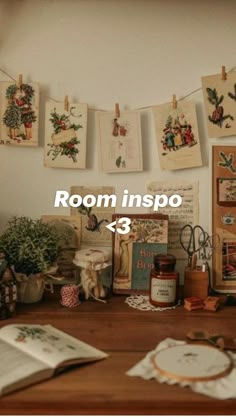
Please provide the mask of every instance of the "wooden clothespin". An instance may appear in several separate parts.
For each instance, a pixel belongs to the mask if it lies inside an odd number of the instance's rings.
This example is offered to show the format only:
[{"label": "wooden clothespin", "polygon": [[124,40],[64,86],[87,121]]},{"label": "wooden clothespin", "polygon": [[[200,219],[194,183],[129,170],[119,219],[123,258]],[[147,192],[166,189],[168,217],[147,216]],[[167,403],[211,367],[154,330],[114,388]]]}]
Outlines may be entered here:
[{"label": "wooden clothespin", "polygon": [[225,66],[222,66],[221,79],[223,80],[227,80],[227,75]]},{"label": "wooden clothespin", "polygon": [[66,95],[64,101],[64,110],[67,111],[69,110],[69,106],[68,95]]},{"label": "wooden clothespin", "polygon": [[176,95],[174,94],[172,98],[173,109],[176,109],[177,108],[177,104]]},{"label": "wooden clothespin", "polygon": [[119,103],[116,103],[115,106],[115,117],[118,118],[120,117],[120,114]]},{"label": "wooden clothespin", "polygon": [[19,74],[17,82],[17,86],[19,89],[22,84],[23,82],[23,75],[21,74]]}]

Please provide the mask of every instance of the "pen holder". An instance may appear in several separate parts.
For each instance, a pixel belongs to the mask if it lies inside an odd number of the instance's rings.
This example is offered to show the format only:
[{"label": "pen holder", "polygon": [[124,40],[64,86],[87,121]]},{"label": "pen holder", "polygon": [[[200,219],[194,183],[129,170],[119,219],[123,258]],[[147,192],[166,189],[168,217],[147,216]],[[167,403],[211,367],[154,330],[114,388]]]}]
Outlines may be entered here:
[{"label": "pen holder", "polygon": [[197,268],[193,270],[191,268],[187,267],[185,268],[184,277],[184,298],[188,297],[192,297],[192,296],[204,299],[208,296],[209,280],[209,276],[208,271],[204,272]]}]

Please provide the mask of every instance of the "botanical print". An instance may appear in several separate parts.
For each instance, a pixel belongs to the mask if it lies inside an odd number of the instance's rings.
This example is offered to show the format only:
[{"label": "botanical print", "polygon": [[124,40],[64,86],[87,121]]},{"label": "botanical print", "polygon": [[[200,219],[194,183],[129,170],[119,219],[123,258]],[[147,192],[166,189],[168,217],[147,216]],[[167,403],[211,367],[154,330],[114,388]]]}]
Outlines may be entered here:
[{"label": "botanical print", "polygon": [[53,167],[72,168],[80,168],[82,169],[86,167],[86,146],[87,124],[87,104],[70,104],[68,112],[64,108],[64,103],[56,104],[49,101],[46,105],[45,141],[45,166]]},{"label": "botanical print", "polygon": [[224,206],[232,207],[236,205],[236,178],[218,178],[217,181],[218,198],[217,201],[219,205]]},{"label": "botanical print", "polygon": [[[81,215],[81,245],[96,246],[102,245],[107,246],[111,246],[112,242],[112,236],[111,231],[106,228],[106,225],[112,222],[112,215],[115,210],[115,207],[86,207],[83,203],[78,207],[71,207],[71,215]],[[71,186],[71,195],[79,195],[84,198],[87,195],[92,195],[96,197],[96,199],[98,195],[112,195],[115,191],[113,187],[95,187]]]},{"label": "botanical print", "polygon": [[208,137],[217,137],[230,136],[236,134],[236,76],[235,72],[228,72],[226,80],[222,80],[222,75],[220,74],[213,75],[202,77],[202,86],[204,98],[206,117],[207,117]]},{"label": "botanical print", "polygon": [[118,221],[119,218],[126,216],[131,218],[131,229],[129,233],[124,234],[114,233],[114,247],[113,252],[114,256],[113,275],[113,290],[117,293],[126,293],[132,290],[148,290],[149,284],[149,276],[150,270],[153,266],[153,258],[156,253],[167,253],[168,231],[168,220],[167,216],[151,215],[121,215],[115,214],[113,219]]},{"label": "botanical print", "polygon": [[194,103],[187,101],[179,101],[177,108],[173,108],[173,103],[167,103],[153,107],[153,114],[155,119],[157,140],[159,155],[161,170],[171,170],[194,167],[202,165],[201,153],[199,139],[195,107]]},{"label": "botanical print", "polygon": [[16,84],[10,84],[7,82],[0,82],[1,96],[1,117],[0,132],[1,144],[5,144],[21,146],[38,146],[38,120],[39,98],[39,86],[35,83],[29,84],[23,83],[19,86]]},{"label": "botanical print", "polygon": [[52,353],[55,349],[60,352],[68,351],[68,349],[73,351],[77,350],[76,347],[70,344],[65,344],[65,342],[61,340],[59,336],[53,334],[49,334],[47,331],[42,328],[38,327],[16,326],[15,328],[19,331],[15,339],[15,342],[26,344],[32,341],[36,341],[40,342],[43,346],[42,351],[46,353]]},{"label": "botanical print", "polygon": [[98,137],[101,151],[101,163],[102,169],[106,172],[121,172],[142,171],[143,167],[142,158],[142,144],[141,135],[140,114],[136,111],[123,112],[119,118],[115,117],[113,112],[98,112],[96,113]]},{"label": "botanical print", "polygon": [[234,154],[230,152],[228,156],[224,151],[220,151],[219,154],[220,161],[218,161],[218,166],[223,168],[227,168],[231,173],[236,173],[236,168],[234,164]]}]

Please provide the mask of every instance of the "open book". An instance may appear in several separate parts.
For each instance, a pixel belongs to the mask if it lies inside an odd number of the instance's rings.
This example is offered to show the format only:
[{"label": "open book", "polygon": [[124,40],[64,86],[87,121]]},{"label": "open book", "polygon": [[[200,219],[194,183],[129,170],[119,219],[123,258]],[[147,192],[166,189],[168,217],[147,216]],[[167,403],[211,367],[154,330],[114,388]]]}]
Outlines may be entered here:
[{"label": "open book", "polygon": [[13,324],[2,327],[0,330],[0,352],[1,356],[0,371],[0,396],[9,393],[18,389],[49,378],[62,369],[66,368],[67,366],[85,363],[106,358],[107,354],[85,343],[66,334],[50,325]]}]

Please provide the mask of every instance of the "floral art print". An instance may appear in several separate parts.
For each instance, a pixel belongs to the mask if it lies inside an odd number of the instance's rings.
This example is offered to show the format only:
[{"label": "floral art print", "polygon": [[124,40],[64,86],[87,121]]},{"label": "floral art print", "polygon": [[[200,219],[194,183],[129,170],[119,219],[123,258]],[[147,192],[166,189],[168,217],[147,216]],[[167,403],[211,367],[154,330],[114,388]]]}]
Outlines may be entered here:
[{"label": "floral art print", "polygon": [[64,103],[57,104],[50,102],[46,104],[45,142],[45,154],[44,156],[45,166],[51,167],[74,168],[84,169],[86,166],[86,147],[87,125],[87,104],[70,104],[67,112],[64,108]]}]

